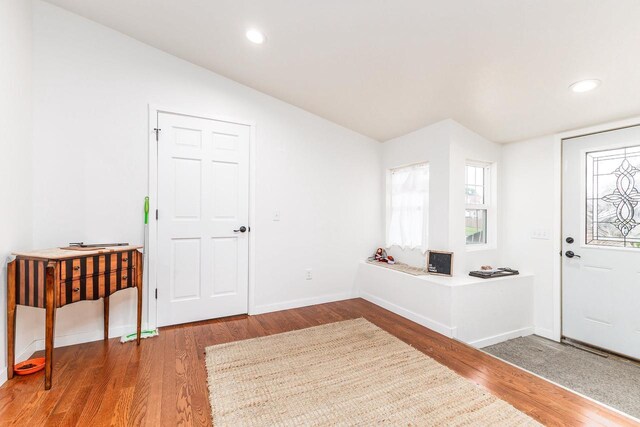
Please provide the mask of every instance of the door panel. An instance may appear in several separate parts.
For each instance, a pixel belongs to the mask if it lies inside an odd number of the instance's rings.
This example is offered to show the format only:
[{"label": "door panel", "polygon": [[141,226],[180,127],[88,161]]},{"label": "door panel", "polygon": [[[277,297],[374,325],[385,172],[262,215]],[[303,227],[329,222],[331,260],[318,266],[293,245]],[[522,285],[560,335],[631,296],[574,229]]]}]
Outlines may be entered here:
[{"label": "door panel", "polygon": [[161,130],[158,143],[158,206],[159,210],[158,229],[158,325],[162,326],[246,313],[248,308],[248,234],[235,231],[248,225],[249,173],[249,126],[174,114],[158,113],[158,126]]},{"label": "door panel", "polygon": [[200,298],[200,265],[199,265],[201,254],[200,239],[186,239],[171,239],[172,250],[171,265],[171,274],[170,278],[171,282],[171,302],[182,301],[196,299]]},{"label": "door panel", "polygon": [[200,204],[201,198],[201,161],[194,159],[187,159],[173,158],[174,176],[174,186],[173,190],[174,194],[174,220],[181,219],[199,219],[201,210]]},{"label": "door panel", "polygon": [[238,251],[237,239],[229,238],[214,238],[211,240],[214,263],[212,264],[213,270],[213,295],[232,295],[237,293],[237,269],[233,267],[237,265]]},{"label": "door panel", "polygon": [[212,166],[213,178],[210,186],[211,196],[217,202],[213,204],[212,215],[212,219],[216,220],[221,219],[232,220],[238,218],[238,179],[239,169],[237,163],[228,163],[213,161]]},{"label": "door panel", "polygon": [[[562,320],[563,336],[635,358],[640,359],[640,334],[636,332],[640,310],[640,173],[640,126],[563,140],[563,245]],[[576,254],[572,257],[567,256],[567,250]],[[568,243],[567,237],[573,237],[574,243]]]}]

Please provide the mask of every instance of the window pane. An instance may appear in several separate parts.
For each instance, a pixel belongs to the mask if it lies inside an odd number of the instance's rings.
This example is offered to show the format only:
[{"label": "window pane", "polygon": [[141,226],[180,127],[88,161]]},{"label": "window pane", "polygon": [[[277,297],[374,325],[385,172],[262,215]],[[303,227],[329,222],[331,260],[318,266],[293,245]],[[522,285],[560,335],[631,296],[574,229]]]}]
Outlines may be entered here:
[{"label": "window pane", "polygon": [[469,209],[465,211],[466,244],[485,244],[487,241],[486,237],[487,221],[487,211],[483,209]]},{"label": "window pane", "polygon": [[475,168],[471,166],[466,166],[466,184],[471,185],[475,185],[476,181]]},{"label": "window pane", "polygon": [[586,153],[586,229],[585,242],[589,245],[628,247],[640,248],[640,210],[638,206],[640,199],[639,189],[640,185],[640,157],[639,146],[625,148]]},{"label": "window pane", "polygon": [[485,190],[484,186],[485,180],[485,167],[472,166],[466,165],[466,197],[465,204],[485,204]]},{"label": "window pane", "polygon": [[421,164],[391,171],[390,202],[391,208],[390,213],[387,246],[397,245],[404,248],[418,248],[426,245],[426,220],[428,212],[429,169],[427,164]]},{"label": "window pane", "polygon": [[484,187],[475,185],[466,185],[466,204],[484,204]]},{"label": "window pane", "polygon": [[476,167],[476,184],[479,185],[484,185],[484,168],[482,167]]}]

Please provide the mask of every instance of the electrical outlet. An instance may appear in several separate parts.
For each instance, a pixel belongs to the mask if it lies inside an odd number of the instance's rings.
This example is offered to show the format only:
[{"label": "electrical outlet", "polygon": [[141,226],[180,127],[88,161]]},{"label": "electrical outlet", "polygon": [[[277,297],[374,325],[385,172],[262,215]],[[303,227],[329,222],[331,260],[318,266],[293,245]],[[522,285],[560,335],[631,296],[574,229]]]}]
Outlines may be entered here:
[{"label": "electrical outlet", "polygon": [[312,270],[311,269],[307,269],[306,272],[306,277],[305,275],[306,280],[312,280],[313,278],[312,274]]}]

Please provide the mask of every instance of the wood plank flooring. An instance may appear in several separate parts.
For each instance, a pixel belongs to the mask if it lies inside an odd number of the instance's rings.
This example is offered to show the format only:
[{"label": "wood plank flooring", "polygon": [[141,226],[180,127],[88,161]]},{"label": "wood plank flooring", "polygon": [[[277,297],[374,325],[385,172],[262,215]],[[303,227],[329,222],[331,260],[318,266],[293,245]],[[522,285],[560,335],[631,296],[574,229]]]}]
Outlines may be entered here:
[{"label": "wood plank flooring", "polygon": [[0,389],[0,425],[92,426],[115,425],[169,426],[182,425],[211,426],[204,360],[204,348],[210,345],[273,334],[338,321],[363,317],[496,395],[546,425],[576,426],[581,425],[637,425],[629,419],[456,341],[452,340],[361,299],[343,301],[253,316],[240,316],[161,329],[159,337],[143,340],[138,348],[133,341],[124,345],[115,339],[55,349],[53,383],[51,391],[43,391],[43,372],[25,377],[19,377],[4,384]]}]

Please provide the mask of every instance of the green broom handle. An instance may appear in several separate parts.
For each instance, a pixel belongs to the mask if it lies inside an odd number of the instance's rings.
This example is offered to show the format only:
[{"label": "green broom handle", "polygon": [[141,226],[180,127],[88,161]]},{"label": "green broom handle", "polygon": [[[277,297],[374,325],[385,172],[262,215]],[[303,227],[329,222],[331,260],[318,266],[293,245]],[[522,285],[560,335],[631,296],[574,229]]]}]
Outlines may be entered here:
[{"label": "green broom handle", "polygon": [[145,215],[144,221],[145,225],[148,224],[149,208],[149,196],[145,197],[144,209]]}]

